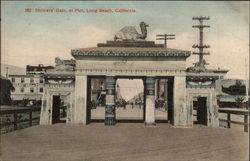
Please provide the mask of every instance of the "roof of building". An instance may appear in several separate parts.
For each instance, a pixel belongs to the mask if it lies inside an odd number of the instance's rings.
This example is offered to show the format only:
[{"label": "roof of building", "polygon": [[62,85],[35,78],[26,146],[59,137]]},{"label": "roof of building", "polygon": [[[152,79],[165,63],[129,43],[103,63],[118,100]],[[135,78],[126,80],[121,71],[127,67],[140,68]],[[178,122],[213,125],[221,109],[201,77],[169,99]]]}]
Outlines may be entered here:
[{"label": "roof of building", "polygon": [[191,52],[189,51],[180,50],[167,48],[156,48],[136,47],[93,47],[91,48],[86,48],[72,49],[71,52],[72,56],[81,56],[106,57],[189,57],[191,54]]},{"label": "roof of building", "polygon": [[40,65],[36,66],[27,65],[26,68],[27,71],[34,71],[34,70],[38,71],[42,71],[44,69],[54,69],[54,67],[52,66],[43,66],[43,64],[38,64]]}]

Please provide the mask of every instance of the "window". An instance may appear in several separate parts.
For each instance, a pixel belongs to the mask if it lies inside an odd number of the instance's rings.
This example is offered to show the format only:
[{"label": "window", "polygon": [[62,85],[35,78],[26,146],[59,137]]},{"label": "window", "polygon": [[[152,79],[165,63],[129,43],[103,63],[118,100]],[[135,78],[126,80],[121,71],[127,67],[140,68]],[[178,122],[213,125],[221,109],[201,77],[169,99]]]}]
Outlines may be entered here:
[{"label": "window", "polygon": [[43,78],[40,78],[40,83],[43,83]]},{"label": "window", "polygon": [[15,78],[11,78],[11,80],[14,84],[15,81]]},{"label": "window", "polygon": [[34,88],[32,86],[30,89],[30,93],[34,93]]},{"label": "window", "polygon": [[21,83],[24,83],[24,78],[22,76],[21,81]]},{"label": "window", "polygon": [[20,91],[22,94],[24,92],[24,88],[21,88]]},{"label": "window", "polygon": [[43,93],[43,88],[40,88],[40,92]]},{"label": "window", "polygon": [[30,83],[34,83],[34,78],[30,78]]}]

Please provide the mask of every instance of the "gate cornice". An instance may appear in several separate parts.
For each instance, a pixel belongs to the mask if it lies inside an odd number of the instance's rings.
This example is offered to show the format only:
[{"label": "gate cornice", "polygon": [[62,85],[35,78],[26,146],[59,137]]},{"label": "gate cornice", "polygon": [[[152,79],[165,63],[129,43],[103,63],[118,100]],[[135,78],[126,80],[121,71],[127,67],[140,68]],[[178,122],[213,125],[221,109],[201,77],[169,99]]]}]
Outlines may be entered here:
[{"label": "gate cornice", "polygon": [[186,71],[184,70],[150,70],[144,69],[146,70],[128,69],[129,70],[123,69],[125,70],[121,69],[76,69],[75,74],[78,75],[108,75],[117,76],[121,75],[124,76],[155,76],[167,76],[165,75],[172,76],[186,76]]},{"label": "gate cornice", "polygon": [[132,47],[134,48],[128,47],[94,47],[92,48],[72,49],[71,51],[71,55],[77,59],[77,57],[124,57],[182,57],[186,58],[190,56],[192,52],[188,51],[174,49],[164,48],[146,48]]}]

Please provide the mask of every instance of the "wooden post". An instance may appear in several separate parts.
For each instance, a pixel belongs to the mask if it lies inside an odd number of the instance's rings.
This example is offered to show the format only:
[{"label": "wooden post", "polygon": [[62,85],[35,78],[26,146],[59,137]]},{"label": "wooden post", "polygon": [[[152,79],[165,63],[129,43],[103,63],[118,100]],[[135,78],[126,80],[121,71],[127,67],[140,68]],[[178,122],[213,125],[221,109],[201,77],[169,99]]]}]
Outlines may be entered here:
[{"label": "wooden post", "polygon": [[244,124],[245,122],[244,128],[244,132],[248,132],[248,115],[244,115]]},{"label": "wooden post", "polygon": [[17,130],[17,113],[18,112],[14,111],[14,130]]},{"label": "wooden post", "polygon": [[29,112],[29,126],[32,126],[32,108]]},{"label": "wooden post", "polygon": [[230,128],[231,127],[230,123],[231,125],[231,119],[229,111],[227,114],[227,127]]}]

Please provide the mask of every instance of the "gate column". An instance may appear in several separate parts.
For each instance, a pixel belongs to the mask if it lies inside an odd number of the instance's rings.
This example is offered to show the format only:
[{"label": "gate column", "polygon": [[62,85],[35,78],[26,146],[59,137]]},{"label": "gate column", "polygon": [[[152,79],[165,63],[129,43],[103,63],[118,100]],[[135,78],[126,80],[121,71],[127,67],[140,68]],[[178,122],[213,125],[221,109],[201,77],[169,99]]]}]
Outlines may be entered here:
[{"label": "gate column", "polygon": [[87,109],[87,76],[76,76],[75,79],[75,106],[73,112],[73,123],[81,123],[86,124],[86,119],[87,113],[86,115]]},{"label": "gate column", "polygon": [[146,80],[146,107],[145,124],[148,125],[155,125],[155,78],[153,77],[147,77]]},{"label": "gate column", "polygon": [[116,124],[115,111],[115,90],[116,80],[114,76],[107,76],[106,79],[106,99],[105,116],[105,125],[114,125]]},{"label": "gate column", "polygon": [[175,76],[174,81],[174,117],[174,125],[177,126],[184,126],[188,125],[188,122],[187,117],[188,113],[186,105],[186,77],[184,76]]}]

